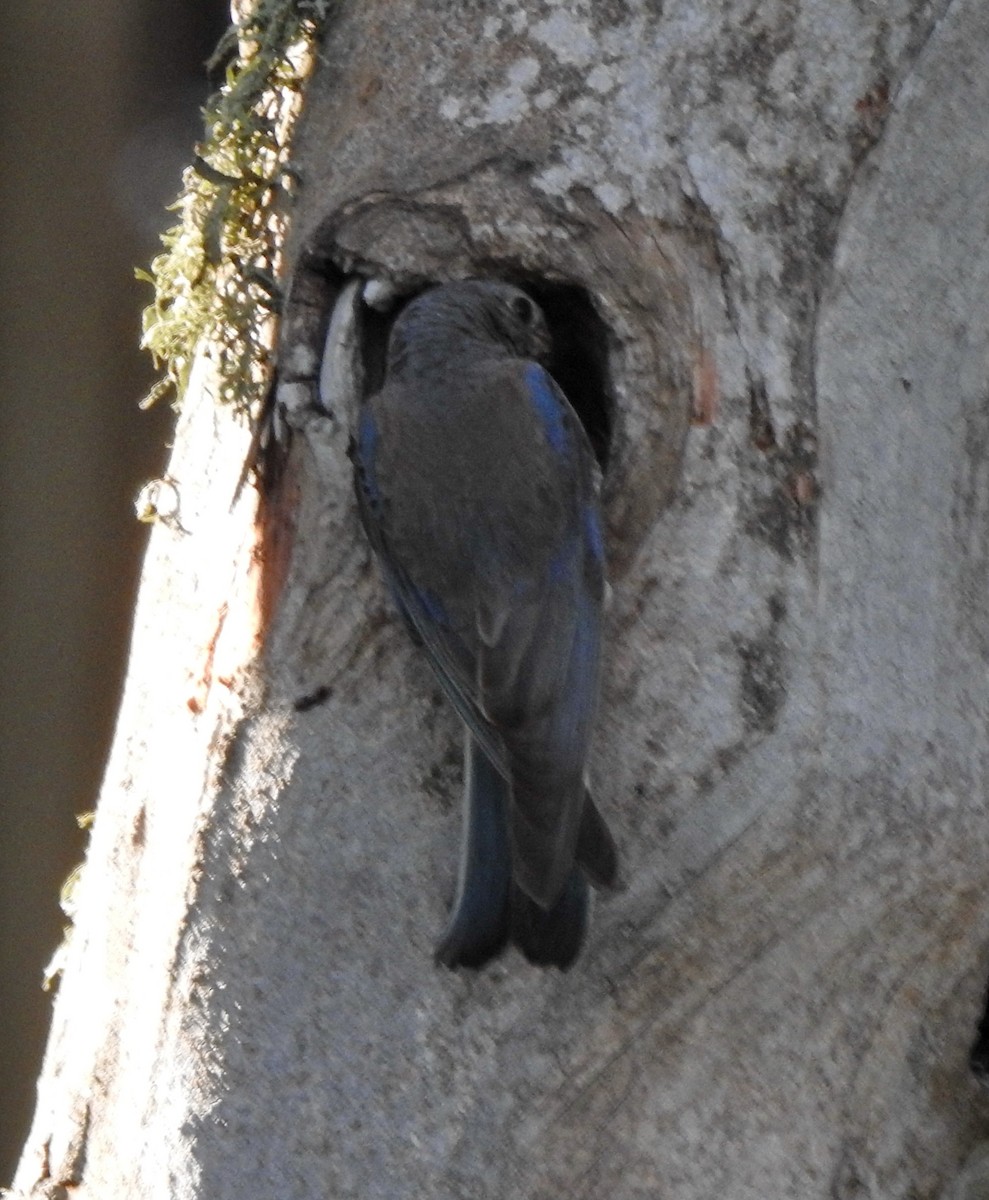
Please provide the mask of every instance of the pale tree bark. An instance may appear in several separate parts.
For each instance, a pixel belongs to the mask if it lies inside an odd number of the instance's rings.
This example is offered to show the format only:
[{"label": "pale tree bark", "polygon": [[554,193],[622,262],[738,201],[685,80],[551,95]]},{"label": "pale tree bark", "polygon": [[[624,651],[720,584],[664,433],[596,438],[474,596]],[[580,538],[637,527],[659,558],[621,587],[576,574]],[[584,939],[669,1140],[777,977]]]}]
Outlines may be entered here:
[{"label": "pale tree bark", "polygon": [[[987,969],[989,503],[985,199],[989,192],[989,10],[980,0],[876,6],[700,0],[682,4],[410,4],[343,3],[328,24],[297,153],[303,185],[294,220],[277,392],[289,448],[266,493],[236,487],[250,434],[205,395],[200,369],[185,401],[172,464],[179,518],[156,528],[146,566],[127,690],[85,874],[33,1128],[14,1191],[99,1197],[675,1197],[932,1197],[944,1195],[985,1130],[989,1111],[966,1067]],[[435,969],[430,950],[453,890],[458,837],[458,725],[389,606],[357,526],[350,482],[346,380],[327,385],[332,417],[312,408],[328,310],[349,277],[393,278],[403,287],[469,274],[505,275],[535,289],[609,430],[606,487],[612,584],[606,679],[591,775],[622,847],[627,891],[597,904],[591,943],[571,973],[539,972],[512,954],[480,975]],[[384,318],[366,317],[358,327],[371,382]]]}]

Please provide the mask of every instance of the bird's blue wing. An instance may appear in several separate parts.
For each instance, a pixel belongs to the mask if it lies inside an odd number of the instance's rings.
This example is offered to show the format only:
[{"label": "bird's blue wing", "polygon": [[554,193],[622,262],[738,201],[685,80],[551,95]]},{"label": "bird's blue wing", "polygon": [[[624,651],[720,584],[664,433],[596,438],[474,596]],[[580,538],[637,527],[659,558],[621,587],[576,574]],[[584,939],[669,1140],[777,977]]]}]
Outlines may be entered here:
[{"label": "bird's blue wing", "polygon": [[585,806],[585,768],[598,689],[600,648],[600,598],[582,578],[581,562],[575,561],[561,578],[548,580],[541,603],[509,614],[497,643],[481,649],[479,677],[482,708],[505,746],[513,788],[512,838],[516,877],[523,889],[545,908],[556,902],[576,855]]},{"label": "bird's blue wing", "polygon": [[535,363],[520,364],[522,393],[545,443],[541,461],[566,516],[555,543],[544,550],[524,597],[488,623],[498,636],[482,640],[478,654],[478,704],[505,746],[513,792],[511,828],[516,877],[523,890],[545,909],[554,904],[565,888],[575,857],[585,854],[595,880],[614,883],[618,862],[606,827],[585,791],[584,776],[599,686],[604,576],[603,546],[592,451],[575,413],[549,374]]}]

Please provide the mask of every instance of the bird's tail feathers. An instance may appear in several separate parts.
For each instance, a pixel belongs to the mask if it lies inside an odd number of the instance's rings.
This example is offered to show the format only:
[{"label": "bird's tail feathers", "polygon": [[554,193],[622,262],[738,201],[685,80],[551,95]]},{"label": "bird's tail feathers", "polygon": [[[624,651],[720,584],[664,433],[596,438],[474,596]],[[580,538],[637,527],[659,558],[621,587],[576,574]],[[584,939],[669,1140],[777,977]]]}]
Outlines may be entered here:
[{"label": "bird's tail feathers", "polygon": [[581,950],[589,925],[590,891],[583,871],[575,866],[559,899],[549,910],[545,910],[513,883],[511,892],[510,915],[511,939],[530,962],[539,966],[554,966],[564,971],[572,965]]},{"label": "bird's tail feathers", "polygon": [[619,859],[616,845],[607,823],[597,807],[590,792],[586,791],[575,851],[576,862],[582,867],[592,885],[598,888],[617,890],[622,887],[619,871]]},{"label": "bird's tail feathers", "polygon": [[503,951],[510,940],[532,964],[568,969],[579,954],[589,928],[590,886],[614,888],[619,885],[617,851],[610,831],[587,791],[577,833],[575,857],[556,900],[546,909],[519,886],[517,862],[514,869],[509,827],[510,787],[472,736],[467,733],[464,834],[457,896],[448,923],[435,948],[435,961],[450,968],[480,968]]},{"label": "bird's tail feathers", "polygon": [[507,784],[468,731],[466,739],[464,817],[463,840],[457,896],[446,928],[435,948],[434,957],[437,962],[451,968],[462,966],[478,968],[500,953],[508,942],[510,930],[510,893],[512,869],[508,825],[509,788]]}]

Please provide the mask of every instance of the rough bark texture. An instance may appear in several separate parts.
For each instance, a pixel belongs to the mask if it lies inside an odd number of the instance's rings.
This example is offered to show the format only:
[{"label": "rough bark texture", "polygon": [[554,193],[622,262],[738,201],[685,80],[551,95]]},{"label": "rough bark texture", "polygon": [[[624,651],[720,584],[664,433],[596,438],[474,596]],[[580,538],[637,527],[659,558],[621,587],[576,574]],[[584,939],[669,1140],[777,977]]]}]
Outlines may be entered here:
[{"label": "rough bark texture", "polygon": [[[989,9],[979,0],[866,7],[843,3],[497,4],[482,5],[346,2],[329,25],[298,157],[305,181],[296,221],[280,376],[294,434],[277,491],[257,514],[251,490],[230,507],[247,436],[192,389],[174,454],[182,524],[157,530],[148,565],[130,678],[19,1192],[73,1182],[80,1197],[676,1197],[940,1197],[985,1129],[988,1111],[965,1067],[986,974],[989,504],[985,198],[989,193]],[[346,403],[330,419],[307,409],[330,302],[351,273],[394,276],[405,284],[474,272],[584,288],[602,323],[612,435],[607,488],[614,587],[605,693],[591,774],[623,848],[628,891],[598,906],[589,952],[569,975],[541,972],[511,956],[480,976],[435,970],[429,953],[453,889],[458,834],[459,740],[456,723],[388,605],[356,525],[346,453]]]}]

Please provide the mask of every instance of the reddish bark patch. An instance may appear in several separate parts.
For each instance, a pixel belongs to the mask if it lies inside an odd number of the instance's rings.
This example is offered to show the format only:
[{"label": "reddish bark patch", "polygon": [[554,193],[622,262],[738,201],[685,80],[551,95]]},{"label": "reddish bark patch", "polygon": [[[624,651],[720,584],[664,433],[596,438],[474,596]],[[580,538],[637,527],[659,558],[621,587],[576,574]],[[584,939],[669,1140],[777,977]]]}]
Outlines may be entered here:
[{"label": "reddish bark patch", "polygon": [[300,492],[297,469],[290,453],[275,484],[261,493],[257,519],[257,540],[253,551],[251,569],[255,576],[258,611],[257,634],[259,641],[263,641],[275,613],[281,593],[288,576],[295,539]]},{"label": "reddish bark patch", "polygon": [[691,418],[691,424],[695,426],[708,426],[714,424],[717,417],[719,406],[719,384],[716,365],[712,354],[702,347],[698,347],[695,354],[693,373],[693,392]]}]

